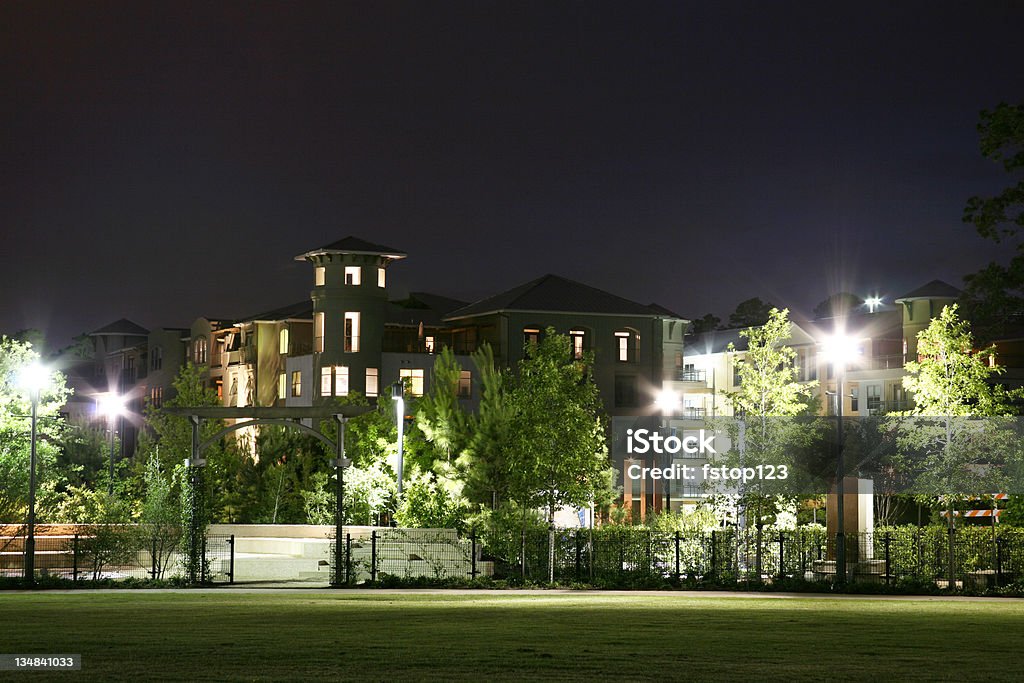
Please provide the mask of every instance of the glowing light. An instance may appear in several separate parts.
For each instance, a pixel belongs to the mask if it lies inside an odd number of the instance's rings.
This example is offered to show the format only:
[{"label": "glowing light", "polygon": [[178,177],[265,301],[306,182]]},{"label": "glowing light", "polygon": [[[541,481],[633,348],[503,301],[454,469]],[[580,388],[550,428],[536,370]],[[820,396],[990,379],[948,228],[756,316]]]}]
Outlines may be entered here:
[{"label": "glowing light", "polygon": [[119,416],[123,415],[125,411],[125,398],[113,392],[108,392],[103,394],[99,394],[97,398],[97,413],[112,419]]},{"label": "glowing light", "polygon": [[655,400],[655,404],[661,411],[664,415],[671,415],[676,413],[681,406],[681,401],[680,396],[677,392],[670,389],[661,389],[657,395]]},{"label": "glowing light", "polygon": [[858,359],[862,355],[862,350],[856,339],[849,337],[844,334],[837,334],[830,337],[823,342],[821,352],[826,361],[835,365],[844,366]]},{"label": "glowing light", "polygon": [[876,296],[866,298],[864,303],[868,308],[870,313],[874,313],[883,303],[881,298]]},{"label": "glowing light", "polygon": [[49,385],[51,378],[49,369],[37,362],[35,362],[23,368],[18,375],[18,385],[27,390],[33,393],[39,392]]}]

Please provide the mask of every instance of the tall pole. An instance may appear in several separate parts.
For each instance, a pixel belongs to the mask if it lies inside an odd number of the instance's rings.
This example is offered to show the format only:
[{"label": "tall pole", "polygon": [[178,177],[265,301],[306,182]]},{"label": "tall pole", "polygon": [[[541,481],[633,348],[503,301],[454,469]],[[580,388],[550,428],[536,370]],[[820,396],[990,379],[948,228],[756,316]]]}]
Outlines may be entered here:
[{"label": "tall pole", "polygon": [[115,434],[116,418],[112,413],[108,419],[110,435],[109,442],[109,464],[108,495],[113,495],[113,486],[115,474],[114,465],[114,452],[115,446],[114,442]]},{"label": "tall pole", "polygon": [[836,507],[837,517],[836,550],[836,581],[841,584],[846,582],[846,553],[844,505],[845,489],[844,482],[845,478],[843,420],[843,385],[845,370],[845,359],[836,364],[836,378],[837,382],[836,397],[837,453],[837,503]]},{"label": "tall pole", "polygon": [[342,557],[342,551],[344,540],[344,488],[345,448],[344,444],[345,432],[345,418],[339,414],[336,418],[338,423],[338,429],[336,445],[336,458],[334,462],[336,469],[336,500],[335,523],[335,563],[334,586],[342,585],[343,560],[346,568],[348,564],[348,557]]},{"label": "tall pole", "polygon": [[396,402],[397,434],[398,445],[397,456],[397,490],[399,497],[402,493],[403,487],[403,466],[404,444],[404,395],[405,385],[401,380],[392,385],[392,397]]},{"label": "tall pole", "polygon": [[29,500],[28,523],[28,533],[25,545],[25,560],[24,564],[25,580],[29,585],[34,585],[35,524],[36,470],[37,448],[37,414],[39,398],[39,390],[33,390],[31,394],[31,429],[30,452]]}]

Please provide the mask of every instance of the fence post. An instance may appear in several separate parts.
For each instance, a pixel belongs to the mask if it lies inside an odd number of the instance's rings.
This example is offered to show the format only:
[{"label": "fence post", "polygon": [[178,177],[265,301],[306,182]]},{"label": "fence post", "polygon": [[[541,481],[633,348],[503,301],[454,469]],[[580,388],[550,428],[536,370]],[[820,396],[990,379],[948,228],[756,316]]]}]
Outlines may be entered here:
[{"label": "fence post", "polygon": [[526,534],[525,527],[521,529],[521,576],[525,581],[526,575]]},{"label": "fence post", "polygon": [[235,535],[231,534],[229,538],[229,548],[230,552],[229,557],[229,583],[234,584],[235,564]]},{"label": "fence post", "polygon": [[680,531],[676,529],[674,536],[674,547],[675,573],[677,582],[681,580],[680,561],[681,561],[680,554],[680,548],[681,538]]},{"label": "fence post", "polygon": [[371,531],[371,566],[370,570],[371,576],[371,582],[375,582],[377,573],[377,531],[375,529]]},{"label": "fence post", "polygon": [[582,550],[580,534],[580,530],[578,528],[574,534],[575,538],[575,576],[577,581],[580,581],[582,554]]},{"label": "fence post", "polygon": [[784,555],[784,532],[780,529],[778,538],[779,548],[779,570],[778,575],[780,579],[785,578]]},{"label": "fence post", "polygon": [[620,537],[619,569],[619,574],[622,575],[625,571],[625,534],[621,534]]},{"label": "fence post", "polygon": [[470,574],[472,580],[475,580],[477,573],[477,537],[474,528],[471,532],[471,570]]},{"label": "fence post", "polygon": [[151,579],[157,579],[157,539],[155,535],[152,540],[151,547]]},{"label": "fence post", "polygon": [[78,576],[79,543],[79,535],[76,531],[73,541],[72,554],[73,555],[72,560],[73,564],[72,571],[72,577],[74,582],[77,582]]},{"label": "fence post", "polygon": [[350,585],[351,579],[351,534],[347,532],[345,540],[345,585]]},{"label": "fence post", "polygon": [[204,532],[202,539],[202,545],[201,543],[202,552],[200,560],[200,580],[203,584],[209,581],[207,557],[207,537]]},{"label": "fence post", "polygon": [[995,540],[996,546],[996,586],[1002,586],[1002,552],[1003,538],[999,537]]},{"label": "fence post", "polygon": [[948,531],[948,570],[949,574],[948,583],[948,588],[951,590],[955,589],[956,585],[955,573],[955,550],[954,546],[955,528],[954,526],[949,526]]},{"label": "fence post", "polygon": [[712,530],[710,534],[711,542],[711,561],[710,574],[713,576],[717,574],[717,554],[716,531]]},{"label": "fence post", "polygon": [[886,583],[888,586],[891,582],[892,571],[891,573],[891,554],[890,550],[891,544],[891,536],[890,532],[886,532],[884,538],[884,551],[885,569]]}]

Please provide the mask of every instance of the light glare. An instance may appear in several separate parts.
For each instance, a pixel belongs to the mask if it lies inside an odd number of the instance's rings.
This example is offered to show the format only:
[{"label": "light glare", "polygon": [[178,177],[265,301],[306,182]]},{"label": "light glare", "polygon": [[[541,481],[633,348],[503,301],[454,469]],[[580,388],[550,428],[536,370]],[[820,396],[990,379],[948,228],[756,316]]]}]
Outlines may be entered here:
[{"label": "light glare", "polygon": [[656,397],[655,403],[662,413],[666,415],[674,414],[679,408],[681,403],[679,393],[667,388],[659,391]]},{"label": "light glare", "polygon": [[822,350],[822,354],[828,362],[837,365],[846,365],[854,361],[861,356],[862,352],[857,340],[842,334],[838,334],[829,338],[823,343]]},{"label": "light glare", "polygon": [[112,392],[99,395],[97,402],[97,410],[98,414],[112,418],[120,416],[124,413],[125,407],[125,398]]},{"label": "light glare", "polygon": [[18,376],[18,383],[21,387],[34,393],[39,392],[49,384],[50,380],[50,370],[38,362],[34,362],[21,370]]}]

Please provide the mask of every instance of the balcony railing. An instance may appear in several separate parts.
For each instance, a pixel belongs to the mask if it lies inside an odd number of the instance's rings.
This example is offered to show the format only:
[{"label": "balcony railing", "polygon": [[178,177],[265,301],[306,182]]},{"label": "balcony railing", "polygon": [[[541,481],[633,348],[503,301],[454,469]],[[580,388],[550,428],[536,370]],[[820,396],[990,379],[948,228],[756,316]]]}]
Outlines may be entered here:
[{"label": "balcony railing", "polygon": [[889,401],[869,402],[867,406],[868,414],[872,416],[876,416],[885,415],[892,412],[904,411],[908,410],[912,407],[912,403],[907,400],[902,400],[898,401]]},{"label": "balcony railing", "polygon": [[902,369],[904,365],[904,358],[902,354],[896,354],[892,355],[887,355],[864,358],[856,365],[851,367],[851,371],[864,370],[875,370]]},{"label": "balcony railing", "polygon": [[706,370],[677,370],[676,377],[677,381],[690,382],[697,382],[704,383],[706,380]]},{"label": "balcony railing", "polygon": [[687,419],[704,419],[706,412],[704,407],[684,407],[682,411],[682,416]]}]

